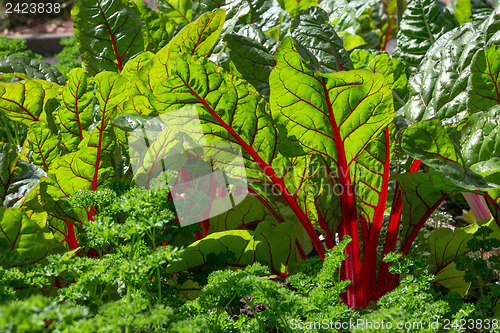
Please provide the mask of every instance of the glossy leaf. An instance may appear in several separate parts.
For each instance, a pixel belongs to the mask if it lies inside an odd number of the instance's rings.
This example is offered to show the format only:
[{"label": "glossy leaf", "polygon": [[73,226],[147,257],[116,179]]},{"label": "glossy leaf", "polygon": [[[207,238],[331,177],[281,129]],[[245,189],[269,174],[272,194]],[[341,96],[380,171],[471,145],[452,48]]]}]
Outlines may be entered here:
[{"label": "glossy leaf", "polygon": [[144,44],[147,51],[156,52],[167,44],[173,33],[176,25],[172,24],[169,24],[169,19],[161,12],[156,11],[150,8],[142,1],[137,1],[135,3],[141,15],[141,21],[144,27],[143,33],[145,40]]},{"label": "glossy leaf", "polygon": [[20,208],[12,208],[0,207],[0,251],[4,253],[12,251],[19,255],[28,259],[30,264],[36,262],[44,258],[48,253],[48,251],[42,230],[37,224],[30,220],[26,214]]},{"label": "glossy leaf", "polygon": [[466,295],[470,287],[471,283],[465,282],[464,277],[464,272],[457,269],[455,263],[453,262],[444,267],[440,270],[435,273],[436,275],[432,282],[436,284],[440,285],[446,288],[451,291],[458,293],[462,297]]},{"label": "glossy leaf", "polygon": [[475,53],[482,47],[483,41],[477,29],[471,24],[466,24],[442,36],[428,52],[415,75],[411,77],[408,84],[410,97],[408,103],[403,109],[405,116],[410,120],[414,122],[436,117],[442,120],[445,125],[458,124],[466,116],[468,95],[467,90],[471,61]]},{"label": "glossy leaf", "polygon": [[482,226],[488,226],[495,231],[487,237],[492,238],[498,238],[500,235],[500,231],[493,220],[483,220],[464,228],[456,228],[452,230],[448,228],[438,228],[429,235],[429,242],[431,255],[430,258],[433,270],[437,271],[434,282],[443,286],[464,296],[471,284],[463,281],[463,272],[457,270],[453,261],[461,254],[465,253],[469,250],[467,246],[468,240],[472,238],[473,234]]},{"label": "glossy leaf", "polygon": [[86,69],[93,75],[105,70],[120,72],[128,60],[144,50],[144,41],[141,17],[135,3],[125,0],[77,0],[72,9],[72,19],[82,61]]},{"label": "glossy leaf", "polygon": [[185,1],[187,0],[160,0],[157,5],[159,10],[167,16],[169,20],[173,21],[176,25],[180,23],[183,24],[187,24],[191,22],[192,0]]},{"label": "glossy leaf", "polygon": [[269,99],[270,90],[269,85],[269,76],[275,64],[274,56],[275,46],[271,39],[267,38],[260,29],[250,26],[248,35],[244,36],[239,34],[229,34],[225,36],[225,40],[229,49],[229,55],[231,60],[244,79],[251,83],[255,88],[264,98]]},{"label": "glossy leaf", "polygon": [[442,5],[436,1],[432,0],[413,0],[407,7],[403,15],[403,18],[400,24],[400,29],[397,36],[398,40],[397,48],[394,52],[394,56],[402,58],[410,68],[414,68],[418,66],[428,50],[437,39],[447,32],[459,26],[457,19]]},{"label": "glossy leaf", "polygon": [[192,244],[184,250],[181,260],[172,262],[167,268],[167,272],[174,273],[202,265],[207,263],[209,254],[218,254],[233,253],[236,259],[234,262],[229,262],[230,265],[249,265],[255,262],[259,262],[268,266],[276,272],[287,274],[292,274],[295,269],[295,265],[299,257],[297,251],[295,244],[294,228],[291,223],[282,223],[276,226],[266,221],[259,223],[255,231],[243,230],[236,230],[212,233],[203,239]]},{"label": "glossy leaf", "polygon": [[317,6],[318,4],[318,0],[298,0],[300,1],[292,0],[278,0],[279,3],[283,9],[284,9],[291,14],[294,14],[297,10],[302,9],[306,9],[312,6]]},{"label": "glossy leaf", "polygon": [[13,83],[0,83],[0,110],[10,119],[21,123],[29,127],[33,122],[40,121],[47,121],[46,112],[51,112],[57,104],[55,100],[59,86],[55,83],[50,82],[37,79],[32,79]]},{"label": "glossy leaf", "polygon": [[46,175],[44,171],[37,167],[19,158],[19,154],[15,146],[10,144],[5,143],[0,146],[0,198],[3,206],[11,207],[33,188],[38,183],[40,178]]},{"label": "glossy leaf", "polygon": [[92,78],[84,69],[76,68],[71,71],[68,75],[68,83],[59,91],[58,98],[61,106],[57,111],[55,115],[55,121],[59,128],[60,134],[60,145],[64,153],[73,152],[77,150],[79,144],[86,135],[92,122],[91,116],[92,114],[94,87],[94,82]]},{"label": "glossy leaf", "polygon": [[139,70],[137,74],[130,82],[131,88],[130,96],[123,108],[123,113],[155,114],[156,113],[148,100],[148,96],[153,90],[157,83],[168,77],[171,70],[174,66],[179,53],[185,52],[198,56],[208,56],[218,40],[224,21],[225,13],[220,10],[213,13],[207,13],[194,22],[191,23],[183,29],[162,49],[146,64]]},{"label": "glossy leaf", "polygon": [[60,85],[65,85],[66,80],[58,69],[42,60],[18,56],[7,56],[0,59],[0,75],[8,73],[23,73],[28,77],[34,79],[40,79],[56,83]]},{"label": "glossy leaf", "polygon": [[307,60],[311,62],[310,66],[314,69],[327,73],[344,70],[348,70],[353,68],[349,55],[343,46],[343,41],[338,36],[332,26],[328,24],[328,16],[326,12],[318,7],[310,7],[309,9],[299,11],[292,21],[291,29],[293,38],[297,43],[298,50],[301,51],[304,58],[307,53]]},{"label": "glossy leaf", "polygon": [[473,224],[464,228],[455,228],[454,230],[447,228],[440,228],[433,231],[428,237],[431,252],[430,261],[439,270],[450,263],[460,255],[468,251],[467,242],[481,226],[487,226],[494,229],[494,232],[487,237],[490,238],[498,238],[500,235],[500,231],[493,220],[484,220]]}]

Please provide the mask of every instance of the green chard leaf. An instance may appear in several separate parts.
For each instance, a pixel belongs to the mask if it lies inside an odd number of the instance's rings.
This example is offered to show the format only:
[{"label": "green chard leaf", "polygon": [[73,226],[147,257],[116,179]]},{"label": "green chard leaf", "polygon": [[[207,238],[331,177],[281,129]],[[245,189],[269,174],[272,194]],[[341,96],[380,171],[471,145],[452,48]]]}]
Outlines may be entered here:
[{"label": "green chard leaf", "polygon": [[289,24],[290,17],[289,13],[284,10],[280,5],[277,0],[249,0],[248,2],[250,6],[250,12],[240,17],[240,21],[245,24],[249,24],[252,23],[259,27],[262,31],[267,32],[267,31],[276,27]]},{"label": "green chard leaf", "polygon": [[193,4],[191,0],[185,1],[187,0],[162,0],[158,2],[158,7],[159,11],[165,14],[171,22],[172,21],[176,26],[179,24],[187,24],[191,22],[191,16],[192,8]]},{"label": "green chard leaf", "polygon": [[479,51],[475,54],[471,64],[471,74],[469,77],[470,94],[468,106],[470,113],[475,113],[481,111],[487,111],[492,107],[500,104],[500,46],[493,46]]},{"label": "green chard leaf", "polygon": [[264,98],[269,99],[270,90],[269,85],[269,76],[275,64],[274,55],[276,43],[265,35],[262,30],[252,25],[247,25],[246,35],[242,35],[242,29],[236,34],[227,34],[224,38],[229,49],[229,55],[237,70],[241,73],[242,77],[252,84],[255,88]]},{"label": "green chard leaf", "polygon": [[288,12],[288,13],[293,14],[297,11],[301,9],[307,9],[312,6],[318,6],[318,0],[298,0],[300,1],[292,0],[278,0],[278,1],[282,8]]},{"label": "green chard leaf", "polygon": [[392,88],[394,96],[394,104],[399,106],[395,108],[398,109],[405,105],[405,101],[408,94],[408,89],[407,87],[408,81],[406,73],[406,64],[401,59],[395,58],[391,58],[387,53],[383,53],[376,55],[364,50],[356,50],[351,53],[350,57],[353,63],[354,69],[368,69],[374,73],[378,73],[383,74],[388,83]]},{"label": "green chard leaf", "polygon": [[402,21],[400,24],[400,29],[397,35],[398,41],[397,47],[394,51],[394,56],[402,58],[410,68],[414,68],[418,66],[428,50],[437,39],[445,33],[459,26],[457,19],[441,4],[433,0],[414,0],[409,4],[404,13]]},{"label": "green chard leaf", "polygon": [[167,268],[167,273],[176,273],[191,268],[207,264],[211,254],[218,255],[228,253],[234,253],[235,260],[228,263],[230,265],[248,265],[258,262],[269,266],[274,272],[278,272],[286,275],[294,273],[295,269],[295,265],[299,256],[296,246],[296,236],[294,236],[294,225],[290,223],[282,223],[276,226],[266,221],[262,221],[257,227],[255,231],[243,230],[235,230],[212,233],[201,240],[192,244],[185,249],[180,260],[172,262]]},{"label": "green chard leaf", "polygon": [[7,56],[0,59],[0,75],[8,73],[21,73],[26,74],[29,78],[46,80],[61,85],[65,84],[66,80],[58,69],[42,60],[19,56]]},{"label": "green chard leaf", "polygon": [[156,52],[167,44],[173,34],[175,27],[173,24],[169,24],[169,19],[162,12],[156,11],[150,8],[142,1],[137,1],[135,3],[141,15],[141,21],[144,27],[145,50],[157,53]]},{"label": "green chard leaf", "polygon": [[153,90],[157,83],[168,77],[177,60],[178,54],[184,52],[199,56],[208,56],[218,40],[224,21],[225,15],[222,9],[212,13],[206,13],[197,20],[191,23],[184,28],[164,47],[140,69],[135,77],[131,79],[130,86],[130,95],[123,107],[122,113],[155,114],[156,112],[148,101],[148,96]]},{"label": "green chard leaf", "polygon": [[92,110],[92,105],[94,90],[94,83],[92,78],[84,69],[76,68],[71,71],[68,76],[68,83],[59,91],[58,98],[60,102],[60,106],[55,115],[55,121],[60,130],[60,143],[63,154],[76,151],[80,143],[86,135],[92,122],[91,116]]},{"label": "green chard leaf", "polygon": [[[426,55],[417,71],[411,77],[409,81],[409,99],[407,105],[401,110],[410,121],[415,122],[434,117],[441,119],[444,125],[450,126],[459,124],[470,113],[477,112],[478,106],[482,111],[486,105],[491,105],[491,101],[475,102],[476,106],[469,104],[470,95],[474,93],[475,86],[481,86],[481,82],[471,79],[472,73],[472,61],[477,53],[484,49],[485,45],[500,45],[500,40],[495,41],[492,34],[488,36],[487,31],[494,30],[496,22],[494,12],[489,17],[479,24],[473,23],[467,23],[445,34],[435,42]],[[478,71],[485,66],[477,63],[474,76],[481,75]],[[488,82],[492,83],[492,77]]]},{"label": "green chard leaf", "polygon": [[456,2],[455,6],[456,8],[453,14],[457,19],[460,25],[462,25],[472,20],[471,16],[472,14],[472,9],[471,0],[456,0],[453,2]]},{"label": "green chard leaf", "polygon": [[[374,74],[366,70],[356,70],[325,74],[310,71],[304,63],[292,43],[291,38],[286,38],[281,45],[276,56],[277,65],[271,74],[271,109],[273,113],[273,117],[287,129],[287,135],[295,140],[282,144],[282,151],[291,156],[301,155],[306,152],[313,152],[321,154],[329,161],[337,162],[344,157],[348,165],[357,158],[371,139],[375,136],[391,122],[393,113],[391,92],[381,74]],[[346,148],[345,156],[339,157],[336,140],[342,140],[341,144]],[[330,117],[336,117],[335,121]]]},{"label": "green chard leaf", "polygon": [[6,253],[13,251],[15,253],[28,259],[30,264],[36,262],[44,258],[48,253],[47,247],[42,230],[37,224],[30,220],[28,216],[19,208],[12,208],[0,207],[0,251]]},{"label": "green chard leaf", "polygon": [[56,100],[57,92],[59,86],[55,83],[37,79],[31,79],[13,83],[0,83],[0,109],[6,116],[12,120],[19,122],[28,127],[34,122],[41,121],[47,122],[47,114],[50,114],[55,108],[57,104]]},{"label": "green chard leaf", "polygon": [[[462,152],[464,160],[474,172],[484,176],[486,180],[492,183],[500,185],[500,141],[499,137],[500,109],[500,104],[487,111],[473,114],[467,121],[459,133],[460,138],[458,143],[462,148]],[[491,208],[497,222],[500,224],[500,216],[497,214],[500,213],[500,187],[489,191],[485,192],[486,199]]]},{"label": "green chard leaf", "polygon": [[403,242],[400,248],[404,254],[408,254],[411,246],[421,228],[430,215],[443,201],[450,193],[462,190],[460,187],[446,180],[442,174],[431,169],[429,172],[414,172],[401,174],[397,176],[397,180],[400,186],[403,203],[402,208],[401,222],[403,226],[401,233]]},{"label": "green chard leaf", "polygon": [[433,282],[443,286],[452,291],[458,292],[463,297],[467,292],[470,286],[470,283],[465,282],[463,278],[465,272],[457,270],[454,261],[460,254],[464,254],[469,250],[467,244],[468,240],[472,238],[474,233],[482,226],[487,226],[495,230],[488,238],[498,238],[500,235],[500,231],[492,220],[483,220],[464,228],[456,228],[452,230],[448,228],[438,228],[429,235],[429,242],[431,254],[430,258],[431,262],[431,268],[436,276]]},{"label": "green chard leaf", "polygon": [[122,70],[128,60],[144,50],[143,28],[140,14],[134,2],[126,0],[77,0],[72,9],[72,19],[83,65],[93,75],[105,70],[118,72]]},{"label": "green chard leaf", "polygon": [[318,7],[311,7],[306,10],[300,10],[292,21],[292,36],[297,44],[296,46],[300,54],[309,61],[312,69],[327,73],[352,69],[352,63],[348,53],[343,46],[343,41],[338,36],[332,26],[328,24],[328,15],[324,10]]},{"label": "green chard leaf", "polygon": [[116,111],[118,104],[122,103],[126,95],[124,93],[127,87],[125,78],[113,72],[101,72],[94,79],[96,83],[96,94],[101,106],[98,121],[94,128],[87,134],[78,146],[78,151],[64,155],[56,159],[52,163],[41,194],[47,194],[42,200],[49,202],[54,206],[59,205],[59,215],[62,220],[68,220],[66,214],[62,215],[63,205],[57,201],[68,197],[80,189],[86,189],[94,191],[101,186],[108,184],[114,176],[115,170],[114,166],[113,153],[115,146],[115,137],[111,122],[116,115]]},{"label": "green chard leaf", "polygon": [[[287,36],[278,49],[276,57],[277,64],[270,77],[271,93],[270,103],[273,117],[278,126],[282,126],[286,132],[287,138],[284,138],[280,147],[280,152],[289,157],[315,153],[323,159],[323,169],[330,170],[328,174],[320,175],[327,190],[315,197],[316,217],[324,230],[329,230],[332,236],[339,221],[340,204],[339,197],[346,196],[350,190],[343,187],[347,183],[354,184],[354,172],[350,174],[358,159],[368,147],[391,122],[394,114],[391,91],[381,74],[374,74],[367,70],[342,71],[328,74],[310,71],[293,45],[293,40]],[[374,156],[378,156],[378,152],[371,151]],[[361,160],[358,168],[363,168]]]},{"label": "green chard leaf", "polygon": [[135,75],[138,73],[142,66],[143,66],[153,58],[155,54],[151,52],[147,51],[145,51],[136,56],[128,61],[123,70],[121,73],[121,75],[129,80]]},{"label": "green chard leaf", "polygon": [[[266,103],[253,88],[250,84],[228,74],[221,68],[203,58],[195,59],[187,53],[177,58],[177,64],[167,79],[157,84],[153,93],[150,97],[150,102],[161,115],[169,116],[169,111],[177,110],[190,105],[194,107],[193,112],[198,115],[198,119],[184,120],[183,127],[188,128],[193,140],[203,140],[197,143],[200,147],[205,147],[208,142],[225,140],[243,147],[242,155],[249,172],[259,179],[265,178],[262,172],[264,165],[269,165],[276,153],[277,132],[272,125],[272,120],[265,110]],[[202,126],[197,129],[195,122],[199,120]],[[260,164],[260,169],[255,163]],[[256,169],[252,170],[252,164]]]},{"label": "green chard leaf", "polygon": [[37,122],[30,126],[27,134],[27,138],[30,148],[30,161],[35,165],[47,172],[52,161],[59,156],[57,137],[48,127],[44,122]]},{"label": "green chard leaf", "polygon": [[3,206],[10,207],[14,205],[18,201],[34,187],[38,184],[40,178],[46,176],[43,170],[19,158],[19,154],[15,145],[5,143],[0,145],[0,198]]},{"label": "green chard leaf", "polygon": [[457,185],[470,190],[489,190],[493,188],[483,177],[471,171],[464,162],[458,148],[450,139],[439,119],[434,118],[428,120],[422,121],[411,126],[403,133],[402,144],[402,148],[414,158],[420,160],[425,164],[440,172],[451,181]]},{"label": "green chard leaf", "polygon": [[408,83],[409,91],[409,99],[407,105],[401,110],[410,121],[415,122],[435,117],[441,119],[445,125],[457,124],[463,119],[467,112],[468,82],[471,66],[471,61],[474,55],[482,46],[484,42],[479,34],[479,30],[472,24],[468,23],[444,35],[436,41],[426,55],[416,73],[412,75]]}]

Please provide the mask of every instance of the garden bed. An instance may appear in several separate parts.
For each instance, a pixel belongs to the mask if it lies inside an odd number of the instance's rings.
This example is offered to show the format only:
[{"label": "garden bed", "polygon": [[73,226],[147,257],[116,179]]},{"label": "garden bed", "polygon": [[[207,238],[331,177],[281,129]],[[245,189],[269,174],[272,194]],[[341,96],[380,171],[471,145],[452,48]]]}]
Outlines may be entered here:
[{"label": "garden bed", "polygon": [[108,0],[100,2],[77,1],[71,13],[75,37],[64,50],[67,66],[53,66],[13,41],[1,44],[5,55],[0,59],[0,105],[2,125],[0,155],[0,330],[84,332],[112,331],[139,332],[370,332],[384,324],[384,332],[439,332],[451,327],[456,332],[500,331],[499,273],[500,269],[500,144],[497,139],[500,128],[500,11],[482,0],[444,4],[430,0],[396,1],[285,1],[175,2],[160,2],[156,11],[139,1]]}]

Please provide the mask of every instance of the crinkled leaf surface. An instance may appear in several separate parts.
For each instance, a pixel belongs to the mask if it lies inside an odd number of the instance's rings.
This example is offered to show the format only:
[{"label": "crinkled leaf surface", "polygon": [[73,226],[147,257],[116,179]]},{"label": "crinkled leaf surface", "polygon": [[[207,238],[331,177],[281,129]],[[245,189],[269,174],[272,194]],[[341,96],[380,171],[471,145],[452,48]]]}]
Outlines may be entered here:
[{"label": "crinkled leaf surface", "polygon": [[178,0],[160,0],[157,4],[159,11],[163,12],[167,16],[169,20],[174,22],[176,25],[180,23],[187,24],[191,22],[191,14],[193,5],[192,1]]},{"label": "crinkled leaf surface", "polygon": [[457,270],[453,261],[460,255],[468,251],[467,242],[481,226],[488,226],[495,231],[487,237],[490,238],[498,238],[500,235],[500,231],[493,220],[483,220],[464,228],[456,228],[452,230],[448,228],[440,228],[433,231],[429,236],[431,268],[435,271],[436,276],[434,282],[443,286],[464,296],[471,284],[466,282],[463,279],[464,272]]},{"label": "crinkled leaf surface", "polygon": [[29,78],[46,80],[61,85],[65,84],[66,80],[57,68],[49,64],[42,60],[19,56],[7,56],[0,59],[0,75],[8,73],[21,73],[26,74]]},{"label": "crinkled leaf surface", "polygon": [[462,297],[466,295],[470,287],[471,283],[467,283],[464,279],[464,271],[459,271],[456,267],[455,262],[453,262],[447,265],[437,272],[435,277],[432,281],[433,283],[438,284],[446,288],[451,291],[458,293]]},{"label": "crinkled leaf surface", "polygon": [[78,151],[67,154],[53,161],[48,174],[51,181],[47,180],[47,193],[55,200],[69,196],[79,189],[87,189],[95,191],[99,187],[108,183],[114,174],[113,155],[113,150],[115,146],[115,138],[111,122],[116,114],[117,105],[123,102],[125,96],[124,92],[127,88],[126,79],[113,72],[101,72],[95,77],[97,98],[100,104],[99,121],[78,146]]},{"label": "crinkled leaf surface", "polygon": [[457,19],[441,4],[433,0],[415,0],[409,3],[404,13],[402,21],[400,24],[400,29],[397,35],[398,41],[397,47],[394,51],[394,56],[398,57],[402,57],[410,68],[414,68],[418,66],[428,50],[437,39],[445,33],[459,26]]},{"label": "crinkled leaf surface", "polygon": [[466,115],[468,95],[468,81],[470,73],[471,61],[474,55],[484,44],[478,29],[470,22],[440,37],[428,52],[417,71],[409,80],[409,100],[407,104],[402,110],[407,118],[414,122],[436,117],[442,120],[445,125],[457,124]]},{"label": "crinkled leaf surface", "polygon": [[57,104],[55,100],[59,86],[55,83],[37,79],[31,79],[13,83],[0,83],[0,110],[10,119],[21,123],[29,127],[34,122],[42,120],[46,122],[46,112],[51,112]]},{"label": "crinkled leaf surface", "polygon": [[59,91],[58,98],[60,102],[60,106],[55,115],[55,121],[59,128],[60,132],[60,145],[64,153],[73,152],[77,150],[79,144],[86,135],[92,122],[91,118],[93,105],[92,105],[94,90],[94,83],[93,79],[84,69],[76,68],[71,71],[68,75],[68,83]]},{"label": "crinkled leaf surface", "polygon": [[402,217],[401,222],[403,226],[402,234],[404,242],[401,247],[404,253],[408,253],[410,247],[418,232],[433,211],[438,207],[448,194],[461,189],[452,183],[443,181],[443,175],[430,169],[430,172],[423,173],[423,172],[404,173],[397,176],[397,180],[400,186],[403,203],[402,208]]},{"label": "crinkled leaf surface", "polygon": [[180,260],[172,262],[167,268],[167,272],[172,273],[178,272],[205,264],[209,254],[221,254],[230,252],[234,253],[236,260],[227,264],[234,265],[249,265],[255,262],[259,262],[269,266],[274,270],[281,273],[290,274],[294,272],[295,265],[299,257],[297,252],[294,233],[294,226],[290,223],[282,223],[276,226],[266,221],[259,223],[255,231],[243,230],[235,230],[213,233],[207,236],[203,239],[192,244],[185,249]]},{"label": "crinkled leaf surface", "polygon": [[82,61],[86,69],[93,75],[105,70],[120,72],[128,60],[144,50],[144,40],[141,16],[134,2],[126,0],[77,0],[72,9],[72,17],[73,23]]},{"label": "crinkled leaf surface", "polygon": [[313,73],[306,66],[292,44],[291,38],[286,38],[278,50],[276,58],[277,65],[271,74],[271,108],[274,118],[286,128],[289,139],[282,147],[282,151],[290,155],[300,155],[306,152],[314,152],[322,155],[328,160],[338,164],[342,158],[348,165],[357,158],[369,142],[373,138],[392,121],[393,112],[390,88],[385,84],[382,75],[363,70],[344,71],[328,74]]},{"label": "crinkled leaf surface", "polygon": [[144,42],[145,50],[156,52],[167,44],[170,39],[176,25],[170,24],[169,20],[164,13],[151,9],[142,1],[136,1],[135,3],[141,16],[141,21],[144,27],[143,33],[145,40]]},{"label": "crinkled leaf surface", "polygon": [[45,171],[48,171],[51,161],[60,156],[59,155],[57,137],[48,127],[44,122],[37,122],[30,126],[27,135],[27,139],[29,143],[31,153],[30,160],[33,164],[41,168]]},{"label": "crinkled leaf surface", "polygon": [[123,108],[123,113],[136,113],[149,115],[156,113],[148,100],[148,96],[153,90],[157,83],[169,76],[171,70],[174,66],[179,53],[185,52],[198,56],[208,56],[218,40],[224,21],[225,16],[224,11],[219,10],[212,13],[206,13],[197,20],[189,24],[184,28],[163,48],[147,63],[140,69],[135,77],[131,80],[130,95]]},{"label": "crinkled leaf surface", "polygon": [[472,20],[471,16],[472,14],[472,10],[471,1],[469,0],[455,0],[450,4],[456,8],[453,9],[455,9],[453,13],[454,15],[457,19],[460,25],[462,25]]},{"label": "crinkled leaf surface", "polygon": [[42,259],[49,253],[45,241],[42,230],[37,224],[30,220],[26,214],[20,208],[12,208],[0,207],[0,250],[3,252],[13,251],[22,256],[28,258],[30,263],[33,263]]},{"label": "crinkled leaf surface", "polygon": [[494,188],[488,184],[483,177],[471,171],[464,163],[458,149],[448,136],[439,119],[434,118],[428,120],[422,121],[411,126],[404,132],[402,140],[402,147],[414,158],[420,160],[427,165],[443,173],[443,175],[459,186],[472,190],[480,189],[486,191]]},{"label": "crinkled leaf surface", "polygon": [[17,151],[16,146],[9,144],[2,144],[0,148],[0,198],[3,206],[11,207],[27,193],[38,183],[40,178],[46,175],[44,171],[37,167],[19,158],[19,154]]},{"label": "crinkled leaf surface", "polygon": [[245,35],[241,35],[242,31],[237,34],[227,34],[224,39],[229,49],[229,55],[231,60],[244,79],[251,83],[255,88],[264,98],[269,99],[270,90],[269,85],[269,76],[275,64],[274,56],[275,48],[275,43],[262,32],[262,30],[249,24]]},{"label": "crinkled leaf surface", "polygon": [[292,21],[291,29],[294,40],[298,43],[297,48],[303,57],[307,55],[307,60],[311,62],[310,66],[314,69],[327,73],[352,69],[352,64],[349,55],[343,46],[343,41],[336,33],[332,26],[328,24],[328,15],[324,10],[318,7],[311,7],[307,9],[299,11]]},{"label": "crinkled leaf surface", "polygon": [[[441,119],[444,125],[455,125],[461,122],[468,113],[469,97],[474,89],[471,85],[472,60],[477,52],[483,49],[485,44],[500,45],[500,41],[496,41],[485,32],[494,29],[496,22],[495,18],[497,14],[493,13],[479,25],[475,23],[467,23],[445,34],[436,41],[426,55],[420,66],[409,81],[409,101],[402,111],[409,120],[415,122],[434,117]],[[482,83],[474,81],[476,85]]]},{"label": "crinkled leaf surface", "polygon": [[284,10],[280,5],[277,0],[248,0],[250,7],[250,12],[240,17],[240,22],[247,24],[252,23],[258,26],[261,30],[265,32],[273,28],[284,25],[287,25],[290,19],[289,13]]},{"label": "crinkled leaf surface", "polygon": [[463,228],[455,228],[454,230],[447,228],[440,228],[433,231],[428,237],[431,254],[430,259],[433,266],[437,271],[449,264],[461,254],[465,253],[468,249],[467,242],[480,227],[485,226],[491,228],[495,231],[487,237],[490,238],[498,238],[500,235],[500,231],[493,220],[483,220]]}]

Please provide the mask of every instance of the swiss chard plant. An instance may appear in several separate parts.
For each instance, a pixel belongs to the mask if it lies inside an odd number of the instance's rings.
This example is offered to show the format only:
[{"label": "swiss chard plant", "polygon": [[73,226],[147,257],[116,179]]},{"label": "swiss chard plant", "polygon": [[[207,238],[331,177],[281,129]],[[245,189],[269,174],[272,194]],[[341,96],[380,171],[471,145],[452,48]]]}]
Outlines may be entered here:
[{"label": "swiss chard plant", "polygon": [[[179,156],[180,165],[165,165],[165,157],[174,147],[193,148],[193,142],[161,122],[170,115],[211,148],[227,142],[240,151],[244,165],[247,197],[232,210],[209,218],[203,218],[192,242],[189,236],[181,245],[188,245],[180,259],[171,262],[161,273],[172,274],[199,269],[218,257],[223,265],[240,267],[259,262],[270,267],[272,273],[284,278],[296,272],[297,264],[315,254],[323,260],[327,251],[349,237],[339,278],[351,281],[343,300],[352,308],[365,307],[396,287],[400,276],[391,272],[382,257],[395,250],[408,254],[422,226],[451,192],[469,192],[484,196],[497,222],[499,213],[497,127],[499,106],[499,9],[481,19],[460,26],[449,11],[432,0],[412,1],[399,24],[397,56],[366,50],[348,51],[366,44],[384,50],[390,36],[395,12],[393,1],[389,2],[388,17],[374,22],[367,14],[374,8],[354,1],[339,7],[337,1],[322,1],[319,7],[295,5],[288,1],[256,1],[176,3],[159,2],[158,11],[149,10],[141,1],[109,0],[77,0],[72,15],[83,67],[72,70],[67,79],[52,67],[42,68],[34,74],[17,59],[5,59],[13,68],[0,82],[0,109],[9,118],[29,128],[26,142],[19,151],[3,146],[13,162],[1,164],[4,179],[29,173],[29,184],[20,191],[17,184],[6,186],[0,238],[6,249],[24,255],[36,247],[37,261],[57,249],[54,238],[80,254],[102,251],[96,243],[79,249],[79,237],[84,225],[93,225],[100,209],[94,204],[72,205],[66,200],[80,190],[96,191],[135,180],[147,188],[164,171],[175,172],[179,180],[189,176],[199,164],[211,162],[206,156],[191,153]],[[462,249],[454,247],[447,260],[436,262],[437,281],[445,281],[445,273],[460,278],[453,261]],[[131,133],[145,128],[142,151],[130,144]],[[147,125],[158,124],[155,137],[147,132]],[[220,160],[218,167],[231,169],[231,161]],[[195,110],[196,118],[178,111]],[[129,165],[140,167],[133,176]],[[214,198],[203,192],[197,199]]]}]

